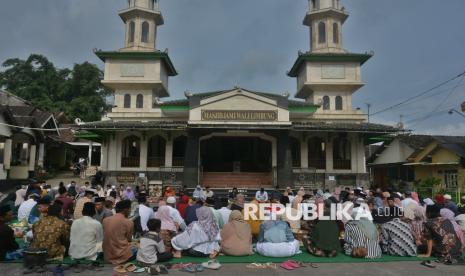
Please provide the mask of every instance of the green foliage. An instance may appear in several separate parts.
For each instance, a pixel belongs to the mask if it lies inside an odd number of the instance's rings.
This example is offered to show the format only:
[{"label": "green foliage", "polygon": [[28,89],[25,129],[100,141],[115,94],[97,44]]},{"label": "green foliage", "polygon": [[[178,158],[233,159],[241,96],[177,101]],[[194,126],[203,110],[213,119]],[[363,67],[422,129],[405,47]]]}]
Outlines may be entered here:
[{"label": "green foliage", "polygon": [[4,87],[8,91],[30,102],[37,107],[54,112],[59,112],[63,111],[69,119],[80,118],[85,121],[98,121],[109,108],[105,100],[106,96],[110,94],[109,90],[105,89],[101,83],[103,77],[103,73],[96,65],[86,62],[79,64],[75,64],[72,69],[61,69],[57,68],[45,57],[41,55],[32,54],[25,60],[14,58],[6,60],[2,65],[6,70],[0,72],[0,87]]}]

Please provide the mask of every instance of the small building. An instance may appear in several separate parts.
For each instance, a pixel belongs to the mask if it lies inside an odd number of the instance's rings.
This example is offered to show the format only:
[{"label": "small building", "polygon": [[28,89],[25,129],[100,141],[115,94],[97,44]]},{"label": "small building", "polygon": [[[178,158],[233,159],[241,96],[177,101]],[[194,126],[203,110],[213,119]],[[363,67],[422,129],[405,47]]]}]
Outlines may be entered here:
[{"label": "small building", "polygon": [[9,180],[25,180],[35,176],[36,171],[44,168],[46,147],[50,143],[61,135],[55,119],[53,113],[36,108],[28,102],[4,90],[0,90],[0,184],[1,189],[5,188],[6,184]]},{"label": "small building", "polygon": [[396,127],[368,123],[366,114],[352,106],[352,95],[364,85],[361,76],[361,68],[373,55],[351,53],[342,48],[342,26],[349,15],[338,1],[322,0],[312,1],[303,23],[312,29],[310,51],[299,55],[287,76],[296,78],[297,90],[293,99],[287,92],[277,94],[236,87],[220,91],[197,93],[186,91],[184,99],[165,101],[161,99],[169,96],[168,79],[178,74],[167,52],[156,50],[156,29],[164,23],[157,1],[131,0],[128,7],[118,13],[126,25],[125,47],[117,51],[97,51],[96,55],[106,64],[103,84],[114,91],[115,106],[102,121],[82,123],[78,127],[81,132],[101,144],[102,159],[101,166],[111,184],[133,184],[140,180],[158,184],[183,185],[192,188],[199,184],[219,189],[235,187],[248,189],[302,186],[309,188],[330,188],[336,185],[355,186],[367,186],[369,179],[366,169],[364,148],[370,137],[398,132]]},{"label": "small building", "polygon": [[382,187],[398,186],[403,184],[413,188],[414,182],[419,184],[428,179],[433,178],[440,180],[439,186],[435,188],[452,192],[456,192],[460,188],[464,188],[465,182],[459,177],[464,173],[465,163],[465,137],[449,136],[409,135],[400,135],[393,138],[391,141],[384,143],[370,160],[368,165],[373,175],[374,185]]}]

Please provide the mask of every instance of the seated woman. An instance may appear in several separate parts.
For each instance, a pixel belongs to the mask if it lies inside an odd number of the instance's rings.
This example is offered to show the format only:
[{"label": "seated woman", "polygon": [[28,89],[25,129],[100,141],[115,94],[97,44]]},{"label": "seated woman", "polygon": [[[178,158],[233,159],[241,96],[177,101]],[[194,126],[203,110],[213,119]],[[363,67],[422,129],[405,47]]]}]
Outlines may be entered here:
[{"label": "seated woman", "polygon": [[375,225],[369,219],[365,217],[361,217],[357,220],[358,213],[356,210],[352,215],[353,220],[346,223],[345,227],[344,248],[345,254],[355,257],[362,258],[378,258],[382,256],[382,252],[379,244],[379,240],[378,231]]},{"label": "seated woman", "polygon": [[56,260],[62,260],[70,242],[70,228],[68,224],[58,218],[61,215],[62,207],[56,204],[50,206],[48,209],[48,215],[43,217],[32,227],[33,237],[31,248],[45,248],[48,252],[48,258]]},{"label": "seated woman", "polygon": [[269,257],[290,257],[300,252],[299,248],[300,244],[298,240],[295,239],[293,234],[289,226],[285,221],[279,220],[270,220],[262,223],[260,227],[260,233],[258,238],[258,242],[256,246],[256,251],[261,255]]},{"label": "seated woman", "polygon": [[160,206],[156,213],[155,218],[160,220],[161,222],[161,227],[159,233],[160,238],[163,240],[166,253],[167,252],[171,252],[172,250],[171,241],[174,236],[176,236],[179,227],[170,216],[170,207],[165,205],[161,205],[163,206]]},{"label": "seated woman", "polygon": [[[260,232],[260,226],[262,222],[263,221],[259,220],[258,221],[259,215],[258,209],[259,205],[257,201],[254,200],[249,203],[257,206],[257,212],[254,213],[250,212],[251,214],[252,215],[248,218],[244,217],[249,225],[250,225],[253,238],[256,240],[257,239]],[[257,219],[254,219],[253,214],[255,215]],[[248,210],[243,210],[243,214],[246,211]]]},{"label": "seated woman", "polygon": [[462,244],[460,240],[459,235],[454,227],[453,223],[448,219],[441,217],[440,213],[442,208],[438,205],[428,205],[426,209],[426,214],[427,220],[425,224],[424,233],[425,238],[427,241],[427,253],[424,255],[419,255],[419,257],[429,257],[434,256],[447,263],[453,263],[460,259],[462,252]]},{"label": "seated woman", "polygon": [[208,257],[212,258],[216,257],[220,249],[219,242],[221,240],[219,228],[216,223],[212,212],[209,207],[204,206],[196,209],[196,215],[198,220],[191,223],[184,232],[172,238],[171,245],[175,251],[174,255],[175,258],[181,258],[181,251],[187,251],[187,253],[193,256],[204,257]]},{"label": "seated woman", "polygon": [[252,235],[250,225],[244,221],[242,214],[237,210],[235,210],[230,213],[229,221],[224,227],[221,232],[221,250],[225,255],[236,256],[245,256],[253,254],[252,247]]},{"label": "seated woman", "polygon": [[[316,223],[309,236],[303,238],[304,247],[312,254],[319,257],[336,257],[341,248],[340,249],[339,233],[340,235],[339,227],[337,221],[333,220],[320,220],[316,222]],[[329,215],[329,206],[325,206],[325,215]]]}]

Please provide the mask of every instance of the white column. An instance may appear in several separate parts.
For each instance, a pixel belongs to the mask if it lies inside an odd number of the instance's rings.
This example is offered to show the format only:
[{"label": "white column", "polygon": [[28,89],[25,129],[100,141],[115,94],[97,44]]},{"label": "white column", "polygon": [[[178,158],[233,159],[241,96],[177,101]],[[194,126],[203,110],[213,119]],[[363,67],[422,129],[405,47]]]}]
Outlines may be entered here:
[{"label": "white column", "polygon": [[141,140],[140,157],[140,169],[142,170],[146,170],[147,168],[147,164],[148,146],[148,137],[146,137],[142,136]]},{"label": "white column", "polygon": [[329,134],[326,140],[326,146],[325,144],[326,150],[326,170],[327,172],[331,172],[334,170],[333,167],[333,146],[331,134],[330,136]]},{"label": "white column", "polygon": [[103,140],[101,144],[101,155],[100,161],[101,159],[100,165],[101,169],[105,171],[107,170],[107,159],[108,157],[107,152],[108,146],[108,142],[107,140]]},{"label": "white column", "polygon": [[12,140],[10,139],[6,139],[4,149],[4,161],[3,159],[4,169],[8,170],[9,169],[10,169],[12,154]]},{"label": "white column", "polygon": [[359,154],[359,140],[357,135],[352,135],[354,136],[350,136],[349,139],[351,147],[351,170],[353,173],[357,173],[358,171],[358,162],[361,157]]},{"label": "white column", "polygon": [[301,157],[301,167],[304,168],[308,168],[308,145],[307,140],[306,138],[302,138],[300,145]]},{"label": "white column", "polygon": [[36,150],[36,145],[31,145],[30,148],[29,162],[29,166],[28,170],[30,171],[34,171],[35,170],[36,158],[36,154],[37,148]]},{"label": "white column", "polygon": [[90,167],[92,163],[92,158],[93,142],[91,141],[89,142],[88,151],[88,166]]},{"label": "white column", "polygon": [[356,140],[358,140],[358,154],[359,152],[358,159],[358,172],[361,173],[366,173],[367,171],[366,166],[366,162],[365,149],[364,142],[362,137],[360,137]]},{"label": "white column", "polygon": [[40,143],[39,145],[38,154],[38,166],[44,167],[42,166],[44,166],[44,162],[45,150],[44,143]]},{"label": "white column", "polygon": [[165,167],[172,167],[172,163],[173,159],[172,160],[173,150],[173,138],[170,139],[166,141],[165,154]]}]

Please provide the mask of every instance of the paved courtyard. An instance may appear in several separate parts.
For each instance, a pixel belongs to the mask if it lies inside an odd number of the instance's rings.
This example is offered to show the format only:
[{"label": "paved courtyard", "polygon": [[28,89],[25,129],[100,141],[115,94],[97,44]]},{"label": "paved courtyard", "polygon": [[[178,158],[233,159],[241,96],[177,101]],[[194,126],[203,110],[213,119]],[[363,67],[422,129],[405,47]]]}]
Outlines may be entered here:
[{"label": "paved courtyard", "polygon": [[[391,263],[337,264],[318,264],[318,268],[312,268],[308,267],[292,271],[287,271],[280,268],[276,270],[270,269],[248,269],[245,264],[226,264],[218,271],[206,270],[197,274],[208,276],[213,275],[231,276],[242,275],[266,276],[293,275],[297,276],[318,275],[348,275],[352,276],[357,275],[375,275],[379,276],[386,275],[420,275],[424,276],[449,275],[464,275],[465,270],[465,266],[454,266],[438,265],[435,269],[423,267],[417,262],[389,262]],[[0,264],[1,275],[22,275],[23,267],[19,264]],[[87,271],[83,272],[77,275],[101,276],[112,275],[114,274],[111,266],[106,266],[101,272]],[[170,270],[169,275],[179,276],[192,274],[178,271]],[[54,275],[50,272],[42,274],[28,274],[31,275]],[[65,275],[76,275],[71,271],[65,271]],[[129,273],[126,275],[149,275],[144,273],[141,274]]]}]

